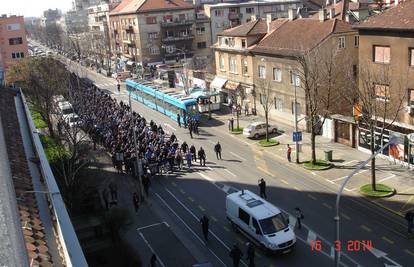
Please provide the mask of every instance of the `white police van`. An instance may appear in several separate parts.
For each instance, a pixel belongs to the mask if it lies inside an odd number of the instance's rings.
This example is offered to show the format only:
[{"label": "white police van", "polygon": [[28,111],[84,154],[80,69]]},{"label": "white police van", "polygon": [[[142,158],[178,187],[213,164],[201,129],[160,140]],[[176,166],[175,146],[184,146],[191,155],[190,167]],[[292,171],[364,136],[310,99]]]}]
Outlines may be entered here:
[{"label": "white police van", "polygon": [[283,253],[287,253],[291,251],[296,242],[295,234],[288,221],[278,208],[250,191],[246,190],[241,190],[227,195],[226,200],[226,214],[227,218],[231,223],[234,229],[239,230],[256,244],[269,252]]}]

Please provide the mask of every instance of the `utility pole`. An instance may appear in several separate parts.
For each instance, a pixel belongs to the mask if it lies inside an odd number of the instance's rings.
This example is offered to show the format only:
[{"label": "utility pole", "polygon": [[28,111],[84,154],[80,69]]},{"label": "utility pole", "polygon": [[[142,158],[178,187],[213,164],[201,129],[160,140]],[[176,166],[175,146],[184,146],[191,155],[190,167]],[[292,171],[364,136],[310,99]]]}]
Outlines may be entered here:
[{"label": "utility pole", "polygon": [[137,144],[136,133],[137,128],[135,125],[133,129],[134,144],[136,161],[135,162],[135,171],[137,175],[139,183],[139,198],[143,203],[143,195],[144,197],[143,190],[142,179],[141,175],[142,169],[142,164],[140,167],[141,161],[140,159],[139,161],[139,156]]},{"label": "utility pole", "polygon": [[[297,77],[296,73],[292,74],[294,75],[294,107],[295,125],[295,131],[297,134],[298,130],[298,122],[297,105],[297,84],[296,86],[297,81]],[[296,138],[295,144],[296,156],[296,163],[298,164],[300,163],[299,158],[299,142]]]}]

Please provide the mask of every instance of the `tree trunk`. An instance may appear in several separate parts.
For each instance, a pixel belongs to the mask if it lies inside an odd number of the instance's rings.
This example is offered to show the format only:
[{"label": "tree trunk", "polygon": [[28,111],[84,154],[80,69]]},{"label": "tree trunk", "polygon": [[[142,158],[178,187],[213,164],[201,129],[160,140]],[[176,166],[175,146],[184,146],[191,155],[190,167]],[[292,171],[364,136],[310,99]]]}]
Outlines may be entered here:
[{"label": "tree trunk", "polygon": [[268,111],[265,111],[265,115],[266,127],[266,141],[269,142],[269,136],[268,121]]},{"label": "tree trunk", "polygon": [[237,130],[239,130],[239,114],[237,106],[236,107],[236,118]]},{"label": "tree trunk", "polygon": [[316,150],[315,146],[316,140],[316,135],[314,127],[315,122],[313,117],[311,120],[312,123],[311,128],[311,162],[312,164],[316,164]]},{"label": "tree trunk", "polygon": [[[376,179],[375,162],[375,156],[371,161],[371,178],[372,190],[376,191]],[[371,154],[372,156],[375,152],[375,132],[373,127],[371,127],[370,132],[371,135],[370,140],[370,146]]]},{"label": "tree trunk", "polygon": [[55,137],[53,125],[49,117],[46,117],[46,122],[48,129],[50,137],[53,138]]}]

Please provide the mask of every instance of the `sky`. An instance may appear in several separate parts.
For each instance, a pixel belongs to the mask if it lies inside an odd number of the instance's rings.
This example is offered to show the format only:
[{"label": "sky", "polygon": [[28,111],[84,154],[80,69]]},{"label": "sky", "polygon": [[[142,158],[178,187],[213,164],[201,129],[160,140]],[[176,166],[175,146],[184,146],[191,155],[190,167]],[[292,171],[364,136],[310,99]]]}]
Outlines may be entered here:
[{"label": "sky", "polygon": [[50,8],[53,9],[57,8],[63,11],[68,11],[71,7],[72,0],[1,0],[0,9],[0,14],[15,15],[22,15],[26,17],[30,17],[32,16],[36,17],[40,17],[44,11]]}]

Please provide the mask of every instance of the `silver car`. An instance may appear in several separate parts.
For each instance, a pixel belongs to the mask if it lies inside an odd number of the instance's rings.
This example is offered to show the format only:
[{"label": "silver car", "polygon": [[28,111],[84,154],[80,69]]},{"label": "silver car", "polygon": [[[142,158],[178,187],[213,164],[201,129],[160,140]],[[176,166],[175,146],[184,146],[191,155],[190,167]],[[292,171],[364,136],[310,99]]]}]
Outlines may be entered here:
[{"label": "silver car", "polygon": [[[261,136],[266,135],[266,123],[264,122],[254,122],[250,124],[250,125],[243,129],[243,135],[247,136],[249,138],[258,138]],[[268,126],[269,128],[269,133],[277,133],[277,129],[276,126],[273,126],[269,124]]]}]

